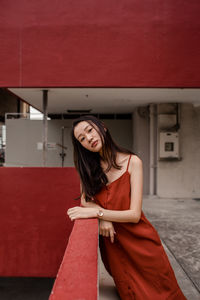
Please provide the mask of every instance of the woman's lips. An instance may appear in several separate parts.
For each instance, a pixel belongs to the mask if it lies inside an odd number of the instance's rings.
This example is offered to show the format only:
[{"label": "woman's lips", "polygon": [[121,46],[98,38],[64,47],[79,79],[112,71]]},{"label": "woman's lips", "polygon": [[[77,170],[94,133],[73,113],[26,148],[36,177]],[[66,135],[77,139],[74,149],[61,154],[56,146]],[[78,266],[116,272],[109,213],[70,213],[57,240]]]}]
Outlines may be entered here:
[{"label": "woman's lips", "polygon": [[94,141],[96,142],[93,142],[91,146],[94,147],[98,144],[98,141]]}]

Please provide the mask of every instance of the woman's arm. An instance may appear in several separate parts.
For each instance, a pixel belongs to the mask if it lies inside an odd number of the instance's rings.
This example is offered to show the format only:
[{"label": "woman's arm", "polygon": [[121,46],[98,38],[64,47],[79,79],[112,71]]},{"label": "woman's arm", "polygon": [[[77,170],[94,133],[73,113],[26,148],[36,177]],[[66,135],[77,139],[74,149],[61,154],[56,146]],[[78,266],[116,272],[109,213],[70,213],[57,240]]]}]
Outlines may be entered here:
[{"label": "woman's arm", "polygon": [[83,193],[81,196],[81,204],[83,207],[96,208],[101,209],[102,207],[95,203],[91,202],[89,202],[85,201],[85,197]]},{"label": "woman's arm", "polygon": [[[116,210],[108,210],[101,207],[95,204],[87,204],[87,207],[76,207],[70,208],[67,212],[71,220],[82,218],[97,218],[108,221],[115,222],[131,222],[135,223],[139,222],[141,215],[142,205],[143,183],[143,171],[142,162],[138,156],[134,155],[130,161],[130,167],[131,199],[130,210],[124,210],[120,211]],[[98,216],[99,209],[103,212],[103,216]]]},{"label": "woman's arm", "polygon": [[[106,237],[110,237],[111,242],[114,243],[114,236],[116,233],[112,222],[104,220],[99,220],[99,234]],[[80,185],[81,195],[81,204],[83,207],[98,208],[98,212],[100,208],[101,210],[102,208],[102,207],[92,202],[86,202],[85,200],[85,196],[82,192],[82,188]]]}]

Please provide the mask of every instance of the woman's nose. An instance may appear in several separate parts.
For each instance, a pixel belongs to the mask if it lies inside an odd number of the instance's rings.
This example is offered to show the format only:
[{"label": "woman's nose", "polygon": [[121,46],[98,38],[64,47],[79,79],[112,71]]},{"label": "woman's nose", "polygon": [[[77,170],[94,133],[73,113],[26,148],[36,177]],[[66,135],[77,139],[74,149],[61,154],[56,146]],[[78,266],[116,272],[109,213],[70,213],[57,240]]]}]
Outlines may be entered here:
[{"label": "woman's nose", "polygon": [[92,140],[93,139],[91,134],[89,132],[86,136],[88,141],[91,142]]}]

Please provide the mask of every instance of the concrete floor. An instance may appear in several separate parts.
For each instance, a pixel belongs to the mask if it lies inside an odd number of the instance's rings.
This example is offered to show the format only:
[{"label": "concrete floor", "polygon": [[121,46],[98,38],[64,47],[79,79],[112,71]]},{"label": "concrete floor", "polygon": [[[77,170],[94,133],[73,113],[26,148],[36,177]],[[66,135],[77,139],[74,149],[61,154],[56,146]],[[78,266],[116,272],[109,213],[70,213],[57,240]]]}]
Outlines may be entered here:
[{"label": "concrete floor", "polygon": [[[147,217],[156,228],[161,238],[175,273],[180,286],[188,300],[200,300],[200,228],[200,201],[189,199],[160,199],[156,197],[144,197],[143,211]],[[47,300],[51,291],[54,282],[54,278],[0,278],[0,300]],[[105,270],[102,264],[100,266],[100,296],[99,300],[106,300],[119,299],[117,292],[112,279]]]},{"label": "concrete floor", "polygon": [[200,293],[200,201],[191,199],[163,199],[147,197],[144,201],[143,209],[145,214],[157,230],[161,238],[169,250],[181,266],[196,288]]},{"label": "concrete floor", "polygon": [[[193,283],[184,271],[173,255],[164,243],[163,244],[164,248],[169,258],[171,264],[175,273],[177,280],[181,289],[188,300],[198,300],[200,299],[200,295]],[[120,300],[120,298],[117,292],[114,282],[112,278],[107,272],[101,260],[100,261],[100,268],[99,289],[99,300]]]},{"label": "concrete floor", "polygon": [[112,278],[108,273],[105,268],[101,259],[100,252],[99,254],[99,299],[97,300],[120,300],[120,298],[117,292],[114,282]]},{"label": "concrete floor", "polygon": [[[164,247],[174,271],[178,282],[181,289],[188,300],[200,300],[200,219],[200,201],[189,199],[160,199],[156,197],[144,197],[143,208],[144,213],[157,230],[161,238]],[[100,296],[99,300],[116,300],[120,299],[117,293],[112,279],[103,266],[102,262],[100,262]]]}]

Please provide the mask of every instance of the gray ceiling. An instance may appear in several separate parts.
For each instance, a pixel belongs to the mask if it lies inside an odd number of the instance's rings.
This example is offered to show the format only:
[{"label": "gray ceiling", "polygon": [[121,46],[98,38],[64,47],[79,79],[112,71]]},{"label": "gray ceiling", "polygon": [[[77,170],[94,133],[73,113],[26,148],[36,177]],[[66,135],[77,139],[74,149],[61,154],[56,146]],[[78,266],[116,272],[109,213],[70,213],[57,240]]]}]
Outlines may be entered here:
[{"label": "gray ceiling", "polygon": [[[67,113],[67,109],[74,110],[82,110],[91,109],[91,113],[131,113],[136,106],[141,106],[153,103],[166,103],[173,102],[183,103],[185,102],[192,103],[196,106],[200,106],[200,89],[194,88],[185,88],[183,89],[173,88],[103,88],[48,88],[48,113]],[[42,92],[43,88],[10,88],[9,90],[42,112]]]}]

